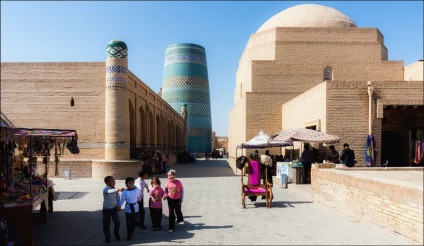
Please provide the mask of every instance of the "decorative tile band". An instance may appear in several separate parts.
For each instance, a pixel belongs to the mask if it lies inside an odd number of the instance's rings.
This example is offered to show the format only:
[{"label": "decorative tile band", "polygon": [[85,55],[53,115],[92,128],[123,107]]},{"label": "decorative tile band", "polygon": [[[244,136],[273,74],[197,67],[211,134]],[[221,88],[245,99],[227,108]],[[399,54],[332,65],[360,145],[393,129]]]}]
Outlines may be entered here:
[{"label": "decorative tile band", "polygon": [[164,65],[166,66],[166,65],[174,63],[185,62],[196,63],[201,64],[206,66],[206,58],[203,56],[198,55],[194,54],[186,54],[182,53],[184,54],[178,54],[166,56]]},{"label": "decorative tile band", "polygon": [[195,103],[193,102],[209,104],[210,102],[210,96],[208,92],[199,93],[198,91],[195,91],[195,93],[189,94],[188,91],[184,91],[187,93],[178,93],[178,91],[174,91],[173,90],[169,91],[165,92],[167,93],[162,92],[162,96],[168,103],[177,102],[186,102],[191,103],[189,102]]},{"label": "decorative tile band", "polygon": [[107,47],[106,52],[107,58],[114,58],[127,59],[128,51],[128,50],[122,47],[118,46],[115,46],[111,47]]},{"label": "decorative tile band", "polygon": [[111,90],[125,90],[127,89],[126,86],[120,85],[108,85],[107,84],[106,89]]},{"label": "decorative tile band", "polygon": [[163,90],[165,90],[173,88],[198,88],[204,90],[208,90],[209,92],[209,82],[207,79],[199,77],[183,76],[179,76],[181,77],[172,77],[164,79],[162,83]]},{"label": "decorative tile band", "polygon": [[127,74],[128,72],[128,71],[127,67],[121,66],[110,66],[106,67],[106,72],[109,73],[122,73]]},{"label": "decorative tile band", "polygon": [[192,128],[188,130],[188,132],[191,136],[192,137],[201,137],[206,136],[211,132],[211,128]]},{"label": "decorative tile band", "polygon": [[167,47],[166,50],[168,52],[175,49],[179,51],[182,50],[198,50],[200,52],[205,53],[205,48],[199,45],[193,44],[175,44]]},{"label": "decorative tile band", "polygon": [[190,119],[190,115],[204,115],[209,119],[210,119],[211,113],[210,104],[195,103],[179,102],[171,103],[173,102],[168,102],[172,107],[173,108],[178,112],[181,110],[177,110],[181,108],[183,104],[188,104],[187,111],[187,112],[189,116],[189,121]]},{"label": "decorative tile band", "polygon": [[108,77],[107,76],[106,81],[121,82],[125,82],[125,83],[129,81],[125,78],[119,77]]},{"label": "decorative tile band", "polygon": [[188,128],[211,128],[212,126],[211,120],[202,115],[202,116],[195,117],[191,117],[195,119],[192,120],[189,120],[187,124]]},{"label": "decorative tile band", "polygon": [[196,115],[206,115],[210,117],[211,113],[210,109],[210,105],[208,104],[193,103],[189,103],[189,106],[187,110],[189,115],[191,114]]}]

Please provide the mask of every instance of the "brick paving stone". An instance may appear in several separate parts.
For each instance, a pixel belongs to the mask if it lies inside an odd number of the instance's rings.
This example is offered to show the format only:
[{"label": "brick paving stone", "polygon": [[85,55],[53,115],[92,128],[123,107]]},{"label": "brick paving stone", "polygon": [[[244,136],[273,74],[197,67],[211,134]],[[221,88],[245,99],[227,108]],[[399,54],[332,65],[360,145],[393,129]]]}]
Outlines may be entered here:
[{"label": "brick paving stone", "polygon": [[[171,166],[177,171],[177,178],[181,180],[185,189],[185,198],[182,207],[185,223],[177,226],[174,233],[168,233],[168,208],[165,201],[163,209],[162,231],[150,231],[151,223],[148,208],[146,208],[146,218],[145,223],[147,230],[136,229],[132,241],[126,241],[125,215],[123,209],[120,213],[121,221],[121,242],[115,242],[113,235],[111,245],[136,245],[140,244],[157,245],[322,245],[418,245],[418,243],[374,225],[352,221],[345,215],[312,201],[310,194],[310,187],[306,186],[289,185],[288,189],[279,188],[277,183],[273,189],[274,195],[273,208],[267,209],[264,201],[259,198],[255,204],[246,198],[246,210],[241,207],[241,194],[240,176],[234,174],[226,159],[206,160],[198,159],[195,164],[178,164]],[[58,194],[58,200],[54,202],[54,213],[49,214],[48,223],[44,224],[34,221],[34,245],[105,245],[102,229],[102,190],[105,185],[101,179],[78,179],[66,180],[62,178],[53,178],[55,190]],[[117,180],[116,187],[124,186],[124,180]],[[160,174],[163,187],[166,181],[165,174]],[[148,204],[145,198],[145,207]]]}]

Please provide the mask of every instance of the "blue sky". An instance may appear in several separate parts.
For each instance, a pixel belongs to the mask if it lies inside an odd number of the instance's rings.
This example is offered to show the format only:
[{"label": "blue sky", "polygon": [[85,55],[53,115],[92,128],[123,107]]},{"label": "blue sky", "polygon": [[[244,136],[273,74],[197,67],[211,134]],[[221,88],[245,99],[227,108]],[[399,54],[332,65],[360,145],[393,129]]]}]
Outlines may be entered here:
[{"label": "blue sky", "polygon": [[403,60],[405,66],[424,58],[423,51],[423,1],[128,1],[124,2],[112,1],[72,1],[66,2],[58,1],[30,2],[1,1],[1,62],[100,62],[106,59],[105,53],[106,45],[110,40],[119,39],[128,44],[129,60],[129,69],[157,93],[161,87],[165,49],[168,45],[176,43],[195,43],[203,46],[206,50],[211,98],[212,118],[212,127],[218,136],[226,136],[228,132],[228,115],[234,104],[234,94],[236,74],[240,58],[249,38],[263,23],[276,14],[290,7],[300,4],[309,3],[320,4],[337,9],[353,20],[359,27],[378,28],[384,36],[384,41],[389,53],[389,60]]}]

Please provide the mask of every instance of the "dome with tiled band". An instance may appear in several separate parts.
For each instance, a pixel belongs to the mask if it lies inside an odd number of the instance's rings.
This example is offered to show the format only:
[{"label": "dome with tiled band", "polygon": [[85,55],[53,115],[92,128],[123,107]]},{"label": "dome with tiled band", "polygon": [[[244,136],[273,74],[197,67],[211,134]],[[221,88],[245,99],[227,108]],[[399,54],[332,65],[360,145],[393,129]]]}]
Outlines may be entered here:
[{"label": "dome with tiled band", "polygon": [[355,22],[345,15],[339,11],[333,8],[315,4],[300,4],[287,9],[277,14],[272,17],[261,26],[256,32],[260,32],[271,28],[280,27],[356,27]]}]

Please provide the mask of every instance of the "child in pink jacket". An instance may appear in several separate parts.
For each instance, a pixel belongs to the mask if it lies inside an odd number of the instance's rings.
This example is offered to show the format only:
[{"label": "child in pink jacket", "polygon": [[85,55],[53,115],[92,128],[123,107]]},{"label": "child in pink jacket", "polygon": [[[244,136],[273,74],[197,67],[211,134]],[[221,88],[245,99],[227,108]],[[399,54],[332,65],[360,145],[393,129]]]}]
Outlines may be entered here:
[{"label": "child in pink jacket", "polygon": [[176,179],[176,171],[172,169],[167,172],[168,180],[165,186],[165,194],[163,200],[168,200],[169,216],[169,233],[174,232],[175,228],[175,223],[179,224],[184,221],[183,216],[181,209],[181,204],[183,203],[184,195],[184,191],[182,183]]},{"label": "child in pink jacket", "polygon": [[151,181],[151,185],[149,189],[149,203],[150,215],[152,223],[152,227],[151,230],[153,231],[157,230],[161,230],[162,210],[162,201],[164,194],[164,190],[160,187],[161,183],[158,176],[154,176]]}]

